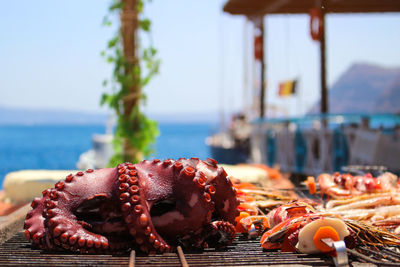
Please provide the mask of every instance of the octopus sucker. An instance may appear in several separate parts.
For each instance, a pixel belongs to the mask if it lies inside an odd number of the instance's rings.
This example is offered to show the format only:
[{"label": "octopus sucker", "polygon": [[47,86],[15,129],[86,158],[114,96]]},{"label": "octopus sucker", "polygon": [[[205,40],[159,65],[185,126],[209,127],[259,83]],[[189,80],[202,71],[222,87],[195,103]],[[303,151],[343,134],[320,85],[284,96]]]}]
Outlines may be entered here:
[{"label": "octopus sucker", "polygon": [[180,245],[187,249],[199,249],[210,246],[222,247],[231,243],[235,236],[235,218],[238,213],[236,194],[224,170],[218,166],[215,160],[209,159],[202,161],[197,158],[185,159],[145,160],[136,164],[127,162],[112,168],[82,171],[69,175],[62,181],[57,182],[53,188],[43,191],[43,197],[32,200],[32,210],[27,214],[24,226],[26,239],[35,247],[48,250],[67,250],[83,253],[108,253],[123,252],[130,248],[140,250],[145,253],[161,253],[174,251],[176,246]]}]

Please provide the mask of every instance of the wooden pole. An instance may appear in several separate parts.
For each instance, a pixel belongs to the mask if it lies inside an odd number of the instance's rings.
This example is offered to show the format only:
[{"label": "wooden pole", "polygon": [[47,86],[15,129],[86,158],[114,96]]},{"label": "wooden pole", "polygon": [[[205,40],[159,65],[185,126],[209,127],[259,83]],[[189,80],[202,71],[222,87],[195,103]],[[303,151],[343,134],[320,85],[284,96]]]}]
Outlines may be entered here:
[{"label": "wooden pole", "polygon": [[265,55],[264,51],[265,51],[264,47],[265,41],[264,18],[263,16],[258,16],[252,18],[255,27],[254,38],[254,54],[256,65],[258,68],[258,64],[260,64],[260,70],[257,68],[257,69],[260,73],[260,81],[259,106],[259,117],[264,119],[265,115],[265,59]]},{"label": "wooden pole", "polygon": [[327,1],[323,0],[321,2],[322,24],[322,34],[320,42],[320,60],[321,60],[320,64],[321,86],[320,84],[321,96],[321,105],[320,110],[321,114],[327,114],[329,111],[329,106],[328,91],[326,81],[326,49],[325,28],[325,20],[326,6],[326,2]]},{"label": "wooden pole", "polygon": [[[123,97],[124,116],[128,119],[131,115],[132,111],[139,103],[141,93],[141,89],[139,81],[140,77],[140,68],[138,50],[138,30],[139,26],[138,13],[138,0],[121,0],[123,7],[121,14],[121,32],[124,56],[126,61],[125,73],[130,76],[131,76],[132,80],[131,84],[128,89],[129,92]],[[123,148],[124,161],[130,161],[133,159],[138,159],[138,152],[126,139]],[[134,133],[137,128],[137,124],[134,120],[132,127]]]},{"label": "wooden pole", "polygon": [[264,118],[265,116],[265,73],[266,69],[265,64],[265,48],[264,50],[265,38],[264,19],[264,17],[261,18],[260,27],[262,43],[262,47],[263,51],[261,62],[261,83],[260,102],[260,118]]}]

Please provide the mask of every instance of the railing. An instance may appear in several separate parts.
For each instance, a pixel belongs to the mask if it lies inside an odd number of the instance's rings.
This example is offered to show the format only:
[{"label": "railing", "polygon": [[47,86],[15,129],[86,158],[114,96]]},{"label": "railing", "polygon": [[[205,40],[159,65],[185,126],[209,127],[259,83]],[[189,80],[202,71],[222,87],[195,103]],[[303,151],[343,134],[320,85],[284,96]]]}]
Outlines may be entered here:
[{"label": "railing", "polygon": [[394,171],[398,171],[400,167],[399,161],[400,155],[400,116],[391,114],[367,115],[363,114],[351,115],[332,114],[321,116],[306,116],[301,118],[258,120],[252,122],[253,128],[251,139],[251,155],[252,161],[273,166],[278,165],[282,171],[287,172],[309,174],[317,174],[323,172],[340,171],[345,165],[383,165]]}]

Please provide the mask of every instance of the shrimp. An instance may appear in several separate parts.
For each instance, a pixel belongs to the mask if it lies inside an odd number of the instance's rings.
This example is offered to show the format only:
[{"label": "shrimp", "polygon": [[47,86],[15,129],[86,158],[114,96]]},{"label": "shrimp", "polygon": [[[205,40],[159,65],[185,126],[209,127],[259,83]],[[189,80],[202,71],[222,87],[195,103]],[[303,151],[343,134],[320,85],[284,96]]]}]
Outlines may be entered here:
[{"label": "shrimp", "polygon": [[391,196],[393,194],[391,193],[379,193],[375,194],[365,194],[357,196],[355,196],[351,198],[341,199],[330,200],[325,204],[326,209],[330,209],[335,207],[349,204],[356,202],[374,198],[381,197]]},{"label": "shrimp", "polygon": [[317,179],[320,189],[321,193],[325,194],[334,198],[349,198],[365,194],[384,192],[395,192],[399,190],[398,179],[394,174],[387,172],[379,176],[378,178],[372,177],[372,175],[368,173],[363,176],[353,176],[349,174],[341,174],[337,172],[332,175],[325,173],[320,175]]},{"label": "shrimp", "polygon": [[386,172],[377,177],[377,179],[380,183],[383,191],[397,191],[399,188],[398,177],[392,173],[388,172]]},{"label": "shrimp", "polygon": [[386,206],[378,207],[371,209],[357,209],[343,210],[335,211],[335,213],[345,218],[362,221],[363,220],[380,220],[383,218],[387,218],[395,216],[400,215],[400,205],[393,205],[391,206]]},{"label": "shrimp", "polygon": [[384,227],[388,229],[399,228],[400,231],[400,215],[398,215],[385,219],[373,221],[372,225],[380,227]]},{"label": "shrimp", "polygon": [[321,192],[328,195],[336,198],[345,197],[349,197],[351,196],[351,192],[350,190],[338,187],[334,180],[334,176],[331,175],[326,173],[322,173],[324,174],[319,175],[317,179]]},{"label": "shrimp", "polygon": [[280,206],[280,207],[274,209],[267,214],[268,223],[270,227],[273,227],[282,222],[288,219],[293,217],[297,217],[308,213],[313,213],[316,211],[315,210],[312,206],[305,202],[299,201],[292,201],[294,202],[289,202]]},{"label": "shrimp", "polygon": [[379,206],[400,205],[400,194],[390,194],[386,195],[377,197],[364,199],[359,201],[352,202],[345,205],[335,206],[337,207],[330,208],[330,211],[337,211],[350,210],[364,208],[371,208]]}]

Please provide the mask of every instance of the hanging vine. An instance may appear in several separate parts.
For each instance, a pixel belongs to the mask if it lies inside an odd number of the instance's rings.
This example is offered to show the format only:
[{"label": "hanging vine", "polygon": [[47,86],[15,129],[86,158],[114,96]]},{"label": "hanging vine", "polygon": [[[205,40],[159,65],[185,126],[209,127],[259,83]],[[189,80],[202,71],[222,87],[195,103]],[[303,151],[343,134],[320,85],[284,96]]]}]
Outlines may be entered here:
[{"label": "hanging vine", "polygon": [[[111,19],[111,15],[121,15],[121,24],[113,37],[108,41],[106,49],[100,53],[107,62],[114,65],[111,79],[103,81],[103,86],[108,88],[111,87],[112,93],[103,93],[101,101],[101,105],[106,104],[115,111],[117,118],[117,123],[113,139],[114,154],[110,162],[112,166],[125,161],[136,162],[140,161],[144,157],[149,156],[153,151],[155,139],[159,133],[157,123],[147,117],[141,110],[146,101],[146,96],[142,88],[148,84],[153,76],[158,73],[160,60],[156,58],[157,50],[153,47],[150,32],[151,21],[143,16],[144,3],[152,0],[113,0],[109,8],[109,14],[104,18],[103,25],[110,27],[114,24]],[[134,31],[129,33],[133,40],[126,39],[126,31],[127,27],[123,28],[124,20],[123,16],[126,11],[123,6],[134,3],[132,11],[128,15],[130,20],[132,16],[136,16],[132,24],[137,24],[133,30],[129,26],[127,30]],[[137,39],[139,35],[137,32],[145,33],[149,40],[150,45],[146,47],[142,44],[137,47]],[[131,46],[129,49],[135,56],[127,56],[127,46]]]}]

